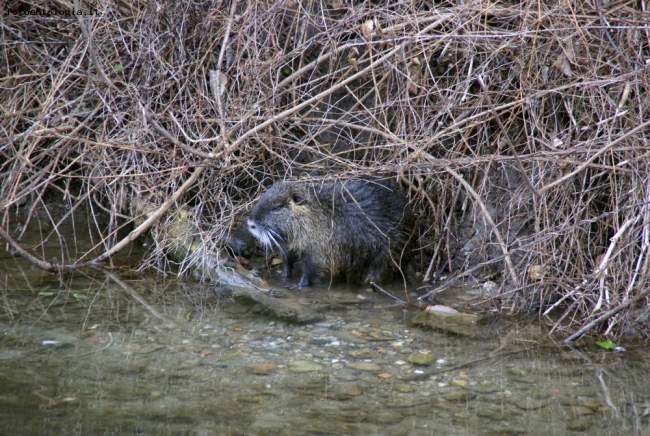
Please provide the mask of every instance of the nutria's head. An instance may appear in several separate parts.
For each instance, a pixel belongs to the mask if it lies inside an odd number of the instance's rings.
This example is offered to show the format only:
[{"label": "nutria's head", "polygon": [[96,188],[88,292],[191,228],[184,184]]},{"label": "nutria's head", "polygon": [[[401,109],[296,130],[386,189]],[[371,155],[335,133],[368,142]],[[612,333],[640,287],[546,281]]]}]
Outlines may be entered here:
[{"label": "nutria's head", "polygon": [[284,252],[288,244],[305,232],[305,223],[311,211],[310,205],[311,201],[310,193],[307,187],[300,184],[288,182],[277,182],[268,189],[260,198],[247,220],[247,226],[249,231],[263,247],[270,249],[276,247]]}]

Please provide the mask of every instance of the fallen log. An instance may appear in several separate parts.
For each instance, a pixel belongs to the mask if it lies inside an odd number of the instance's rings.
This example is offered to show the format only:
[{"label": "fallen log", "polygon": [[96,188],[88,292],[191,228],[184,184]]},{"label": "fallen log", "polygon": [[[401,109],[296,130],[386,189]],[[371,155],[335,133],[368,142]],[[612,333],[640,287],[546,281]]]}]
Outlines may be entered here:
[{"label": "fallen log", "polygon": [[[208,280],[215,285],[215,292],[253,301],[261,305],[273,316],[288,322],[302,324],[321,321],[324,316],[309,309],[296,298],[291,298],[292,291],[286,290],[279,292],[270,288],[268,283],[238,265],[232,266],[232,258],[224,249],[219,252],[211,251],[201,237],[201,232],[194,223],[193,213],[185,208],[179,208],[165,220],[159,220],[150,231],[156,245],[165,249],[170,258],[187,265],[200,277]],[[143,220],[158,209],[157,205],[142,199],[134,199],[132,205],[136,216],[141,216]]]}]

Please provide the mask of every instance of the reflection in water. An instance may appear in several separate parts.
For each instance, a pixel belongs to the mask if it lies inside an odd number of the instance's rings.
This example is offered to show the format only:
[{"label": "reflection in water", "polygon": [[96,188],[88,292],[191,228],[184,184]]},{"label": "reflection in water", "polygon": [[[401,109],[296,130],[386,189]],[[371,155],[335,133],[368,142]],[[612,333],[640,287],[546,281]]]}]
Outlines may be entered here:
[{"label": "reflection in water", "polygon": [[215,295],[210,287],[124,275],[117,279],[98,270],[63,278],[37,271],[10,257],[0,263],[2,306],[0,329],[0,418],[4,434],[94,434],[293,435],[318,434],[419,435],[458,434],[649,434],[650,386],[647,351],[629,349],[625,356],[594,349],[578,351],[551,344],[542,330],[533,324],[483,326],[481,337],[460,337],[408,326],[409,313],[392,308],[388,298],[357,289],[312,290],[304,293],[305,304],[322,305],[326,321],[308,326],[289,325],[267,317],[259,307]]}]

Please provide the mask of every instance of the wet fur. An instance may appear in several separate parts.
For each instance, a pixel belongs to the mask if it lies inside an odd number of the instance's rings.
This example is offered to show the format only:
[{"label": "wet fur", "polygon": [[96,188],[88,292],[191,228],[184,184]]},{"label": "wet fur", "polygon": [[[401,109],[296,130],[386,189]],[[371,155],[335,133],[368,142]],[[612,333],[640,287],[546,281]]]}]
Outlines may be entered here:
[{"label": "wet fur", "polygon": [[350,282],[359,283],[383,283],[395,277],[411,261],[414,221],[403,192],[393,183],[385,181],[350,180],[343,182],[315,185],[298,182],[279,182],[270,187],[261,197],[247,220],[248,229],[261,245],[269,249],[277,249],[282,253],[284,261],[283,276],[288,276],[295,261],[300,261],[301,277],[297,287],[309,286],[322,275],[341,276]]}]

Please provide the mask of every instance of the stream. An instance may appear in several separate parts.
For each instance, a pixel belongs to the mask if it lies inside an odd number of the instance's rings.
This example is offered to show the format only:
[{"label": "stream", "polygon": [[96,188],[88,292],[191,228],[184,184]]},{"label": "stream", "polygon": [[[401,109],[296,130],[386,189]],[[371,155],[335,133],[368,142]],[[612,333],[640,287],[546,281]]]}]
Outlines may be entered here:
[{"label": "stream", "polygon": [[302,292],[302,304],[318,305],[323,321],[309,325],[294,325],[279,321],[251,302],[216,294],[212,286],[154,277],[117,269],[110,272],[95,269],[61,277],[34,269],[23,260],[5,253],[0,260],[0,283],[2,302],[0,329],[0,434],[7,435],[348,435],[587,435],[650,434],[650,355],[643,345],[624,344],[626,351],[618,353],[596,347],[590,339],[572,349],[553,340],[538,319],[494,318],[479,324],[474,335],[458,335],[409,325],[415,310],[398,307],[384,295],[349,286],[315,288]]}]

